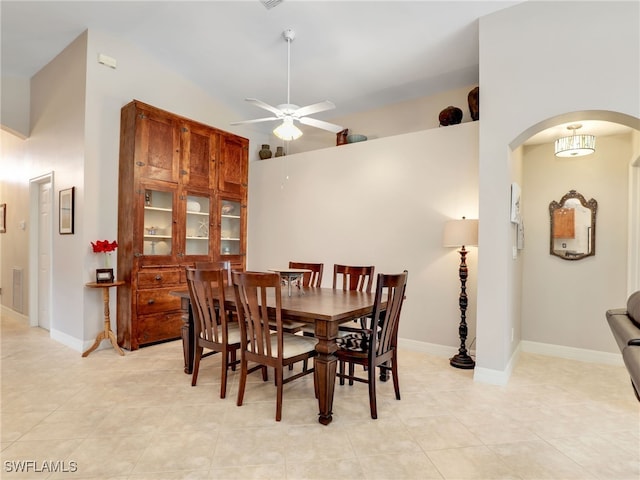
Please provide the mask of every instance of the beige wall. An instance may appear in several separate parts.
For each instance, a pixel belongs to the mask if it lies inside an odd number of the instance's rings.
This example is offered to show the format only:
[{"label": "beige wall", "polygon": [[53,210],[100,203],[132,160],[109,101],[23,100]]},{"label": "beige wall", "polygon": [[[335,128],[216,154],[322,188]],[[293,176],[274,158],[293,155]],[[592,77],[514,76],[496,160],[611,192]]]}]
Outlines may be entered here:
[{"label": "beige wall", "polygon": [[6,233],[0,234],[0,285],[2,289],[0,299],[1,305],[11,309],[13,305],[12,270],[15,267],[23,269],[25,285],[22,301],[23,307],[23,314],[28,314],[28,291],[27,287],[28,273],[28,230],[21,230],[18,223],[24,220],[28,223],[28,186],[22,180],[24,173],[26,149],[27,142],[3,130],[0,130],[0,203],[7,203],[6,220]]},{"label": "beige wall", "polygon": [[[451,105],[460,108],[463,113],[462,123],[472,122],[468,106],[468,93],[477,85],[471,85],[444,92],[368,111],[345,116],[337,116],[326,120],[349,129],[349,133],[361,134],[366,135],[369,140],[420,131],[439,127],[439,112]],[[285,151],[296,153],[322,148],[327,148],[336,145],[336,135],[322,130],[307,127],[303,136],[298,140],[287,145],[273,135],[271,139],[271,145],[281,145],[285,147]],[[336,113],[340,112],[338,107]]]},{"label": "beige wall", "polygon": [[[526,247],[523,252],[524,268],[522,315],[522,340],[606,352],[619,352],[603,315],[607,309],[623,307],[626,303],[627,257],[628,167],[631,156],[631,134],[597,138],[596,154],[584,157],[560,159],[554,156],[552,144],[530,146],[524,149],[524,174],[522,210],[526,228]],[[567,261],[549,254],[549,202],[558,200],[572,188],[588,199],[594,198],[598,203],[596,234],[596,255],[577,261]]]},{"label": "beige wall", "polygon": [[[398,273],[407,268],[409,278],[399,335],[404,343],[412,348],[450,355],[456,352],[460,317],[458,302],[460,287],[458,272],[460,257],[456,250],[442,247],[442,232],[445,221],[452,218],[477,218],[478,183],[477,179],[478,121],[401,135],[255,162],[250,165],[249,202],[249,247],[248,268],[259,270],[286,266],[290,260],[325,263],[324,286],[331,286],[333,263],[375,265],[377,273]],[[477,250],[470,246],[468,296],[469,346],[475,337],[475,297]]]},{"label": "beige wall", "polygon": [[[495,373],[499,381],[505,379],[519,340],[524,256],[512,260],[513,230],[508,218],[510,183],[520,178],[517,154],[507,146],[524,131],[544,120],[576,110],[602,108],[640,117],[637,7],[637,3],[583,2],[577,10],[575,4],[528,2],[480,20],[481,122],[374,140],[360,144],[329,148],[251,165],[250,209],[256,203],[265,216],[249,213],[249,265],[268,268],[265,249],[272,248],[270,260],[283,262],[310,241],[306,231],[285,239],[288,249],[273,248],[272,237],[287,235],[271,227],[284,220],[281,214],[318,216],[322,227],[333,220],[327,212],[335,211],[344,217],[344,204],[366,198],[363,218],[339,218],[341,228],[359,226],[342,244],[328,246],[321,260],[328,264],[343,258],[374,258],[379,269],[409,268],[412,298],[436,298],[435,304],[412,303],[406,325],[422,341],[450,348],[457,344],[457,254],[437,248],[443,219],[469,213],[458,209],[468,197],[450,196],[459,191],[449,168],[451,154],[438,139],[479,128],[479,147],[466,159],[454,158],[463,168],[473,157],[479,188],[462,167],[456,173],[458,182],[479,196],[481,245],[470,257],[480,255],[479,265],[471,264],[471,282],[478,280],[478,359],[477,378]],[[116,178],[120,106],[135,98],[225,129],[231,114],[197,87],[125,43],[97,32],[89,34],[84,58],[87,87],[84,111],[85,121],[70,135],[67,122],[76,121],[79,114],[72,110],[77,93],[67,86],[65,63],[51,66],[46,80],[31,94],[38,107],[31,119],[37,138],[9,146],[11,157],[24,159],[16,195],[26,195],[27,179],[55,169],[57,189],[72,185],[79,186],[80,237],[76,240],[56,241],[54,255],[60,258],[53,281],[71,285],[64,290],[66,303],[80,297],[79,307],[57,312],[55,321],[66,322],[65,338],[79,350],[101,330],[100,301],[82,285],[91,278],[96,261],[87,241],[116,236],[116,194],[112,180]],[[380,219],[390,219],[396,229],[410,226],[412,234],[402,236],[411,257],[355,248],[362,237],[378,226]],[[398,193],[418,202],[409,219],[391,201],[376,203],[368,182],[355,191],[346,188],[342,172],[348,173],[359,164],[374,185],[409,180],[412,189],[382,188],[383,199]],[[600,65],[586,76],[561,62],[556,49],[570,44],[580,37],[581,49],[572,51],[579,59]],[[362,124],[363,134],[382,131],[373,125],[379,122],[390,128],[418,114],[396,106],[372,119],[371,127]],[[0,255],[4,290],[7,251],[26,251],[26,245],[17,244],[3,233]],[[98,52],[116,57],[119,68],[114,71],[97,65]],[[320,215],[307,207],[309,184],[322,200]],[[444,106],[433,104],[433,110],[420,117],[434,119]],[[393,238],[384,237],[376,247],[392,250]],[[545,18],[546,36],[540,37],[538,23],[531,18]],[[435,309],[443,318],[430,318],[422,327],[419,323]],[[444,176],[452,189],[441,189],[439,177]],[[3,167],[1,196],[8,195]],[[256,153],[263,138],[250,138]],[[295,175],[287,185],[288,167]],[[476,302],[472,301],[469,314],[474,316]],[[439,195],[447,199],[446,208],[439,200]],[[28,201],[21,197],[16,203],[26,205]],[[75,162],[84,155],[82,166]],[[581,22],[572,21],[577,13]]]},{"label": "beige wall", "polygon": [[[509,185],[515,180],[510,145],[521,133],[545,120],[571,112],[599,109],[622,113],[640,119],[640,33],[638,27],[640,5],[635,2],[525,2],[480,19],[480,78],[481,108],[479,165],[480,177],[480,212],[477,367],[473,378],[500,383],[507,381],[519,341],[512,342],[511,335],[520,323],[519,295],[511,288],[520,279],[521,271],[512,257],[512,227],[509,220]],[[583,65],[595,65],[586,75]],[[567,62],[565,53],[570,53],[571,62]],[[544,36],[539,30],[544,22]]]},{"label": "beige wall", "polygon": [[[119,39],[96,32],[85,32],[32,78],[31,85],[31,136],[25,141],[3,141],[2,162],[11,164],[2,170],[2,195],[16,195],[9,203],[23,206],[11,214],[28,222],[24,240],[3,234],[0,257],[6,260],[1,263],[3,288],[11,272],[8,257],[28,270],[28,233],[34,226],[29,218],[29,179],[54,171],[53,262],[53,302],[51,328],[52,337],[79,351],[91,345],[97,333],[103,329],[102,300],[95,290],[86,289],[83,284],[93,280],[99,260],[89,247],[92,240],[117,238],[117,190],[120,108],[135,98],[226,130],[231,113],[199,88]],[[75,235],[58,235],[57,201],[59,189],[76,186]],[[115,71],[97,63],[98,53],[106,53],[118,59],[118,67]],[[10,297],[2,294],[2,306],[10,308]],[[251,138],[252,145],[259,143],[262,137]],[[115,295],[112,295],[111,311],[115,311]],[[240,128],[234,131],[241,135],[246,132]]]}]

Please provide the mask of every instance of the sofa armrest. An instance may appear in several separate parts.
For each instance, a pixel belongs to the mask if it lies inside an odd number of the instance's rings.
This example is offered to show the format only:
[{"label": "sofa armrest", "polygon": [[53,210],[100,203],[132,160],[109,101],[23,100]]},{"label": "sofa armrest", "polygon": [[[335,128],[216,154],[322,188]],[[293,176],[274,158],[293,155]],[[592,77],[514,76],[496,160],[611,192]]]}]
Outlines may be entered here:
[{"label": "sofa armrest", "polygon": [[638,328],[628,315],[626,309],[615,309],[606,311],[606,317],[615,340],[621,352],[627,346],[629,341],[633,339],[640,339],[640,328]]},{"label": "sofa armrest", "polygon": [[631,345],[624,348],[622,352],[622,357],[631,379],[637,398],[640,402],[640,346],[635,346]]}]

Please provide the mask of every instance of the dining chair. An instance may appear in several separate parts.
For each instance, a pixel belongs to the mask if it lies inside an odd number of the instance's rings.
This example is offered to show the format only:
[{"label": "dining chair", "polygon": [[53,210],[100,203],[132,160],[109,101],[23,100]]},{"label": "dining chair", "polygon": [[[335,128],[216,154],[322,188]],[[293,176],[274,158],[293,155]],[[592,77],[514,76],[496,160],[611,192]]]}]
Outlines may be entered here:
[{"label": "dining chair", "polygon": [[[192,386],[196,386],[201,358],[217,353],[221,353],[221,383],[220,398],[226,398],[227,374],[229,367],[235,370],[235,367],[238,363],[236,353],[241,347],[241,331],[237,322],[232,322],[229,317],[225,308],[218,308],[225,303],[224,282],[224,269],[204,269],[186,268],[187,283],[194,317],[195,339],[195,351],[192,378]],[[203,355],[205,348],[212,351]]]},{"label": "dining chair", "polygon": [[354,266],[350,265],[334,264],[333,281],[333,288],[337,289],[339,284],[343,290],[352,290],[363,291],[370,293],[372,289],[373,278],[375,270],[375,266]]},{"label": "dining chair", "polygon": [[318,288],[321,287],[323,273],[324,263],[313,263],[297,262],[289,261],[289,268],[296,269],[307,269],[312,271],[303,274],[303,278],[302,287],[314,287]]},{"label": "dining chair", "polygon": [[[375,266],[354,266],[350,265],[334,264],[333,281],[333,290],[339,287],[343,290],[350,290],[363,291],[370,293],[372,289],[373,278],[375,270]],[[360,323],[362,328],[364,328],[364,322],[367,317],[353,320]],[[338,330],[343,331],[345,327],[340,326]]]},{"label": "dining chair", "polygon": [[[313,372],[314,368],[303,370],[284,379],[283,368],[301,361],[305,361],[316,356],[316,339],[284,332],[282,324],[281,287],[280,277],[277,273],[255,272],[233,272],[233,281],[236,304],[241,333],[241,370],[238,393],[237,405],[242,406],[248,374],[262,368],[263,378],[266,382],[266,368],[273,368],[275,372],[275,382],[277,390],[276,421],[280,421],[282,416],[283,385]],[[271,298],[276,308],[268,308],[267,300]],[[269,316],[275,319],[275,326],[270,325]],[[256,364],[249,369],[249,361]]]},{"label": "dining chair", "polygon": [[[204,261],[195,261],[195,268],[200,270],[205,269],[212,270],[223,269],[224,273],[224,282],[225,286],[232,287],[232,266],[230,261],[227,260],[223,261],[217,261],[212,262]],[[235,313],[233,309],[229,309],[226,313],[229,321],[237,321],[235,318]],[[235,365],[234,368],[235,371]]]},{"label": "dining chair", "polygon": [[232,278],[231,274],[232,270],[231,262],[227,260],[226,261],[210,262],[195,262],[195,269],[223,269],[225,274],[224,279],[227,285],[232,286]]},{"label": "dining chair", "polygon": [[[378,274],[376,284],[373,314],[369,319],[369,325],[363,329],[351,328],[348,334],[337,339],[338,349],[336,353],[338,358],[339,368],[337,375],[340,385],[344,385],[345,378],[349,380],[349,385],[353,385],[354,381],[362,382],[368,384],[371,418],[377,419],[376,382],[376,366],[386,372],[391,370],[396,400],[400,400],[397,358],[397,339],[399,320],[405,295],[408,273],[406,269],[402,274]],[[366,378],[355,375],[354,368],[356,364],[366,367]],[[348,373],[345,374],[345,363],[348,363]]]},{"label": "dining chair", "polygon": [[[324,263],[317,263],[299,262],[289,261],[289,268],[303,269],[307,269],[312,271],[304,274],[303,275],[302,287],[311,287],[320,288],[323,275]],[[303,335],[314,337],[314,326],[312,325],[304,324],[300,322],[294,322],[293,328],[290,327],[287,331],[291,333],[302,332]]]}]

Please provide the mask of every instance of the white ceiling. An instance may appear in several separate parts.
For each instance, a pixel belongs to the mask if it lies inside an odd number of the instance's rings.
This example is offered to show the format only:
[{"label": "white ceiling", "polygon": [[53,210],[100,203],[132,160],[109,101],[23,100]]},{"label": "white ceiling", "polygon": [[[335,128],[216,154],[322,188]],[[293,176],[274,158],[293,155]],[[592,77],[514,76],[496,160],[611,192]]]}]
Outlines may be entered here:
[{"label": "white ceiling", "polygon": [[478,18],[518,2],[512,1],[320,1],[285,0],[270,10],[257,0],[236,1],[76,2],[45,1],[41,2],[1,0],[1,66],[3,75],[32,76],[86,29],[98,29],[124,38],[199,85],[239,114],[238,120],[265,116],[264,111],[245,103],[243,98],[254,97],[273,105],[286,103],[286,85],[287,47],[281,33],[289,27],[296,31],[296,37],[291,46],[291,102],[301,106],[331,99],[337,109],[313,116],[327,119],[427,95],[478,82]]},{"label": "white ceiling", "polygon": [[3,76],[31,77],[87,28],[101,30],[125,39],[200,86],[237,113],[237,120],[265,117],[265,111],[244,102],[245,97],[257,98],[272,105],[287,103],[287,47],[281,33],[288,28],[295,30],[296,37],[291,46],[291,102],[301,106],[330,99],[337,109],[312,115],[325,120],[478,83],[478,18],[521,1],[322,1],[286,0],[269,10],[259,0],[227,1],[137,1],[114,2],[88,1],[1,1],[0,5],[1,69]]}]

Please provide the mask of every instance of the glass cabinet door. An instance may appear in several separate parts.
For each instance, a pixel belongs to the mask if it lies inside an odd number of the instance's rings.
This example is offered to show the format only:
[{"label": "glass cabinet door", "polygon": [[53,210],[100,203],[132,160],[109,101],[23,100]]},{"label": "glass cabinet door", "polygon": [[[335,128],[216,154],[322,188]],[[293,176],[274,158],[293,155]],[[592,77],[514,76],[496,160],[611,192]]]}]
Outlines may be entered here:
[{"label": "glass cabinet door", "polygon": [[209,197],[201,196],[191,194],[187,195],[186,210],[185,250],[186,255],[200,255],[205,256],[209,255],[210,215],[210,201]]},{"label": "glass cabinet door", "polygon": [[241,250],[242,222],[242,214],[241,203],[239,200],[221,199],[220,203],[221,213],[220,242],[220,255],[224,257],[230,255],[239,255],[243,253]]},{"label": "glass cabinet door", "polygon": [[174,195],[173,191],[166,191],[147,189],[145,190],[143,248],[143,255],[149,256],[160,255],[171,255],[173,244],[172,230],[173,222],[173,201]]}]

